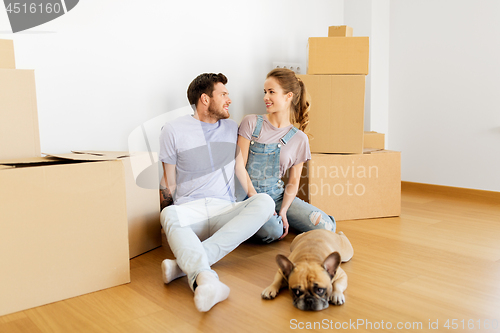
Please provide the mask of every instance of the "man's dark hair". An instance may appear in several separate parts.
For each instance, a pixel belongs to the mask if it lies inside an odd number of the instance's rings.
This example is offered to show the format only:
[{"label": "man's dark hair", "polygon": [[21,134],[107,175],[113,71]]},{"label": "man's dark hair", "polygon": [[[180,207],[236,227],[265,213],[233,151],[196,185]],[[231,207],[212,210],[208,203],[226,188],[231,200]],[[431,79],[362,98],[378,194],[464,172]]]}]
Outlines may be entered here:
[{"label": "man's dark hair", "polygon": [[214,85],[217,83],[227,84],[227,80],[226,76],[221,73],[217,74],[213,73],[204,73],[195,78],[190,84],[187,91],[187,95],[189,102],[193,107],[196,111],[196,106],[200,97],[204,93],[211,97],[214,89]]}]

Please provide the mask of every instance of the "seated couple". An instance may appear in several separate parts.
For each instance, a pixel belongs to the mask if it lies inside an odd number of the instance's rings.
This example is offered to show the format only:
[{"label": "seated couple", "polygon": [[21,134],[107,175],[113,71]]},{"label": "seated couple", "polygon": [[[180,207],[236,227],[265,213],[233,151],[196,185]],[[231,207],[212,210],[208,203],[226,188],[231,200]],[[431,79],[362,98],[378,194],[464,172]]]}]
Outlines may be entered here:
[{"label": "seated couple", "polygon": [[[335,231],[336,226],[334,218],[296,197],[303,165],[311,156],[307,135],[303,131],[308,123],[309,104],[304,84],[292,71],[285,69],[275,69],[268,74],[264,84],[264,99],[267,115],[247,115],[239,126],[229,118],[228,106],[232,103],[226,86],[227,78],[222,74],[201,74],[190,83],[187,93],[188,99],[194,110],[194,115],[180,117],[164,125],[160,137],[160,159],[163,165],[163,175],[160,192],[162,209],[161,222],[175,260],[165,259],[162,264],[163,281],[167,283],[186,274],[194,296],[195,305],[199,311],[205,312],[228,297],[230,290],[210,267],[243,242],[252,237],[266,243],[285,238],[290,226],[300,232],[316,229],[325,229]],[[247,198],[241,202],[235,199],[235,175],[247,194]],[[288,184],[284,185],[281,178],[289,168],[290,174]],[[300,130],[293,126],[292,122],[300,123]]]}]

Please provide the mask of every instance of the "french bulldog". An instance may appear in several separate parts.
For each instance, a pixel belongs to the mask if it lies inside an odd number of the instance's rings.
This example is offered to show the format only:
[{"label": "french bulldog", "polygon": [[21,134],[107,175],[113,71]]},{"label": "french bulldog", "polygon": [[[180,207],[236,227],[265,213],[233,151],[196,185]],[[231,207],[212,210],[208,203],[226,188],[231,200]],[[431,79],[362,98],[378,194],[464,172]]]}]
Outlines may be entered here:
[{"label": "french bulldog", "polygon": [[278,253],[276,259],[279,269],[271,285],[264,290],[261,295],[263,299],[274,299],[282,288],[288,286],[292,296],[294,306],[301,310],[319,311],[327,308],[329,304],[340,305],[345,303],[344,291],[347,287],[347,276],[344,270],[340,267],[340,263],[348,261],[352,258],[354,252],[351,244],[347,237],[341,232],[337,233],[327,230],[313,230],[297,235],[290,245],[291,253],[288,258]]}]

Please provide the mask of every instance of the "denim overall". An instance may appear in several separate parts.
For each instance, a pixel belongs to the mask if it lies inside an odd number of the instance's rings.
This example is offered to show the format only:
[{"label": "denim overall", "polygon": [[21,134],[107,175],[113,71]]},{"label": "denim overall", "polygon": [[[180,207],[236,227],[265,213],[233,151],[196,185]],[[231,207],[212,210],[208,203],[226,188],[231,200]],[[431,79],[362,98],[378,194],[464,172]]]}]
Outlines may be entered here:
[{"label": "denim overall", "polygon": [[[258,114],[256,126],[252,134],[246,168],[255,189],[258,193],[266,193],[272,197],[276,205],[277,214],[281,208],[284,191],[284,183],[280,178],[280,153],[282,146],[287,144],[299,130],[294,126],[276,143],[264,144],[256,142],[260,135],[263,123],[263,116]],[[290,226],[301,232],[317,229],[326,229],[335,231],[335,220],[320,210],[296,197],[287,211],[287,219]],[[278,215],[273,215],[257,233],[255,236],[265,242],[271,242],[279,238],[283,233],[282,217]],[[315,221],[320,220],[315,225],[311,220],[311,213]]]}]

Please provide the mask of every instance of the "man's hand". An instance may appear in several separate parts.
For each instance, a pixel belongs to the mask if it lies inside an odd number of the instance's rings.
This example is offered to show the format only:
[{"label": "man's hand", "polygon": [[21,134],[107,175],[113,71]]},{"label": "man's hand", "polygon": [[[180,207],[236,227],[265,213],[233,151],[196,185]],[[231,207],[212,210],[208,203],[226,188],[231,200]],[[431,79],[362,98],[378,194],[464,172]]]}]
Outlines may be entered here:
[{"label": "man's hand", "polygon": [[163,168],[163,176],[160,182],[160,211],[164,209],[164,208],[168,206],[173,205],[174,201],[173,198],[172,191],[175,193],[176,186],[175,181],[175,165],[167,164],[162,162]]},{"label": "man's hand", "polygon": [[173,198],[169,188],[165,187],[164,187],[160,189],[160,211],[164,209],[164,208],[173,204]]}]

